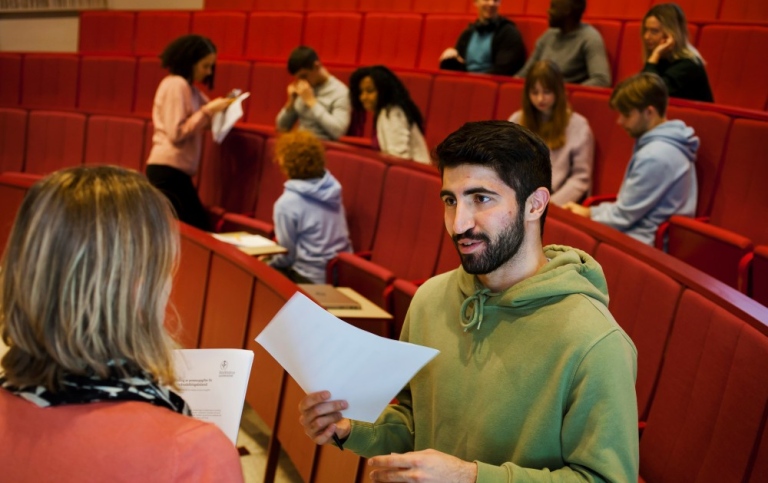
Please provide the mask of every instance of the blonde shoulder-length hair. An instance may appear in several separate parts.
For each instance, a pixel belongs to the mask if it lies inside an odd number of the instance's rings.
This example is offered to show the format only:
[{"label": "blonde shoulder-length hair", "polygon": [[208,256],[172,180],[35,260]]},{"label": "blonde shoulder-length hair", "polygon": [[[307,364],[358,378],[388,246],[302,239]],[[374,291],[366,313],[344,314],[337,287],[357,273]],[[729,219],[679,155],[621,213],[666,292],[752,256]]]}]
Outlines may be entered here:
[{"label": "blonde shoulder-length hair", "polygon": [[84,375],[108,378],[116,368],[124,378],[137,370],[147,371],[159,383],[176,387],[171,354],[175,344],[164,328],[164,316],[179,249],[178,230],[170,203],[141,174],[121,168],[102,166],[71,168],[51,174],[30,188],[21,206],[2,259],[0,279],[0,332],[9,349],[1,361],[7,382],[19,387],[42,385],[53,392],[59,390],[65,375]]},{"label": "blonde shoulder-length hair", "polygon": [[[674,39],[674,45],[669,55],[674,59],[678,59],[685,58],[695,60],[704,65],[704,61],[697,49],[690,42],[688,36],[688,29],[686,17],[684,12],[680,6],[674,3],[664,3],[655,5],[649,10],[643,18],[641,28],[641,40],[645,33],[645,26],[646,20],[650,17],[656,18],[659,22],[664,33]],[[643,41],[643,59],[647,59],[652,52],[648,50]]]}]

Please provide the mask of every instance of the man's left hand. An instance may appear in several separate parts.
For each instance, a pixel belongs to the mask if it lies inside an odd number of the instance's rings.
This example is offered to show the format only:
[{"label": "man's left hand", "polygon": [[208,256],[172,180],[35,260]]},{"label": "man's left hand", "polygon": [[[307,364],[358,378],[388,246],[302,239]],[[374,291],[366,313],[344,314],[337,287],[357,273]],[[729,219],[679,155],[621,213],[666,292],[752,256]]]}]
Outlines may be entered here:
[{"label": "man's left hand", "polygon": [[372,468],[371,479],[376,482],[421,482],[444,483],[475,483],[477,476],[477,465],[473,462],[468,462],[435,450],[430,449],[404,454],[393,454],[373,457],[367,461]]},{"label": "man's left hand", "polygon": [[305,80],[299,80],[297,83],[296,90],[297,94],[301,97],[307,107],[313,108],[316,102],[316,98],[312,86]]}]

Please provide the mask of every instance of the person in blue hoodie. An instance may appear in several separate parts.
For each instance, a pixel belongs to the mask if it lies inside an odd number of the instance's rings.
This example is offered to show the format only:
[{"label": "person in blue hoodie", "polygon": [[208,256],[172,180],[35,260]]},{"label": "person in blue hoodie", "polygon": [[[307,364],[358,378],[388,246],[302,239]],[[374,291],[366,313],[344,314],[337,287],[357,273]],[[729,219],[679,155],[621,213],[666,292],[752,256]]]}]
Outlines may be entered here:
[{"label": "person in blue hoodie", "polygon": [[619,112],[617,123],[636,139],[632,158],[629,163],[615,202],[604,203],[587,208],[575,203],[565,204],[566,209],[617,229],[642,242],[653,246],[657,227],[674,215],[695,216],[697,201],[697,182],[695,164],[699,141],[693,129],[680,120],[667,120],[666,111],[668,100],[668,90],[662,79],[654,73],[640,73],[621,82],[614,91],[610,99],[611,108]]},{"label": "person in blue hoodie", "polygon": [[342,188],[339,182],[325,167],[324,145],[309,131],[297,131],[281,135],[275,146],[275,159],[284,175],[289,179],[284,184],[285,189],[273,207],[273,219],[277,242],[287,249],[287,253],[275,256],[269,260],[269,265],[279,270],[296,283],[324,283],[326,264],[339,253],[352,251],[342,198]]}]

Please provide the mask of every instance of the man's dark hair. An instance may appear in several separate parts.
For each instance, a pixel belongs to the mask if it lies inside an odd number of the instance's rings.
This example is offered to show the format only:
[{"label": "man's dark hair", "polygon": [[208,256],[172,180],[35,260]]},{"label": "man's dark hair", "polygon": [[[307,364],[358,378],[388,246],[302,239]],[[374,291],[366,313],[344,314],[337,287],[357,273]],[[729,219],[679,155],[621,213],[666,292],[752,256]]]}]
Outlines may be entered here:
[{"label": "man's dark hair", "polygon": [[[459,130],[452,133],[436,147],[433,157],[438,160],[438,168],[441,176],[446,168],[451,168],[466,164],[483,166],[493,169],[501,180],[515,191],[519,209],[523,210],[528,197],[539,187],[547,188],[551,193],[551,168],[550,153],[546,144],[537,136],[527,129],[517,124],[506,121],[482,121],[465,123]],[[547,211],[546,208],[540,220],[542,234]]]},{"label": "man's dark hair", "polygon": [[586,0],[571,0],[571,8],[572,6],[571,15],[577,22],[580,22],[583,15],[586,9]]},{"label": "man's dark hair", "polygon": [[[191,84],[193,81],[193,68],[200,60],[212,53],[216,53],[216,47],[207,37],[193,34],[180,37],[169,43],[160,55],[162,67],[168,69],[171,74],[178,75],[184,78]],[[215,72],[215,65],[214,65],[212,74],[208,76],[202,81],[209,89],[213,89]]]},{"label": "man's dark hair", "polygon": [[287,65],[288,71],[291,75],[295,75],[300,69],[312,69],[319,58],[315,50],[307,46],[299,46],[292,51],[289,57]]}]

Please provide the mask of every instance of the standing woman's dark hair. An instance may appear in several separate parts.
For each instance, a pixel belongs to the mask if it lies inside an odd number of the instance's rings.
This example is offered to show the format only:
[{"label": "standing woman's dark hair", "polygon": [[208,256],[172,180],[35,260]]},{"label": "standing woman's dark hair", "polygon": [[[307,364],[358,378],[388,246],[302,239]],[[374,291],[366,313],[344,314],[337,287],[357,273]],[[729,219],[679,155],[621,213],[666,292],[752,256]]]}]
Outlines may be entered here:
[{"label": "standing woman's dark hair", "polygon": [[[216,47],[211,40],[206,37],[194,34],[190,34],[177,38],[168,45],[160,55],[161,63],[162,67],[168,70],[172,74],[178,75],[186,79],[191,85],[193,81],[193,68],[195,64],[208,55],[217,53]],[[215,73],[215,63],[210,74],[200,81],[210,89],[213,89]]]},{"label": "standing woman's dark hair", "polygon": [[389,69],[382,65],[358,68],[350,77],[350,94],[353,110],[358,111],[364,110],[360,97],[361,90],[360,85],[361,81],[367,77],[371,78],[378,94],[374,114],[378,115],[382,110],[395,106],[399,107],[403,110],[410,125],[415,123],[423,133],[424,131],[423,120],[421,112],[411,98],[409,92],[400,79]]}]

